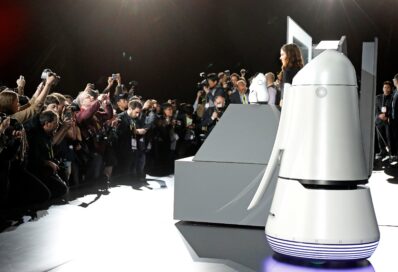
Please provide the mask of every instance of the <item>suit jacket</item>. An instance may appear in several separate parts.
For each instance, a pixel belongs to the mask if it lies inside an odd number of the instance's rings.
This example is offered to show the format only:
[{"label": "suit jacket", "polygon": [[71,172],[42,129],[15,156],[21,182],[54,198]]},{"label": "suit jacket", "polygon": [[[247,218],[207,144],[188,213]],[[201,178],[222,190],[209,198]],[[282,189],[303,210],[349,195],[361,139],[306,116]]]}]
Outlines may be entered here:
[{"label": "suit jacket", "polygon": [[[240,93],[237,91],[233,93],[232,93],[229,100],[230,100],[230,104],[243,104],[243,102],[242,102]],[[249,100],[247,96],[247,92],[245,93],[247,101],[248,102]]]},{"label": "suit jacket", "polygon": [[220,111],[221,110],[218,110],[214,107],[209,107],[205,112],[203,117],[202,120],[201,126],[203,127],[207,127],[207,136],[215,126],[219,120],[215,119],[214,120],[211,118],[214,112],[217,111],[219,112],[219,117],[220,119],[222,115],[225,110],[225,108]]},{"label": "suit jacket", "polygon": [[142,128],[145,126],[139,118],[133,119],[128,115],[127,111],[118,115],[120,121],[116,130],[118,137],[117,145],[116,148],[117,152],[124,153],[131,151],[133,146],[131,144],[133,136],[137,141],[137,147],[140,151],[145,149],[145,142],[139,139],[146,137],[141,135],[134,135],[134,128]]},{"label": "suit jacket", "polygon": [[375,121],[377,125],[381,125],[381,124],[385,123],[385,122],[378,118],[378,115],[382,113],[382,107],[386,107],[386,116],[389,117],[391,116],[392,109],[392,105],[393,97],[391,94],[387,96],[384,96],[384,94],[381,94],[376,96],[375,109]]}]

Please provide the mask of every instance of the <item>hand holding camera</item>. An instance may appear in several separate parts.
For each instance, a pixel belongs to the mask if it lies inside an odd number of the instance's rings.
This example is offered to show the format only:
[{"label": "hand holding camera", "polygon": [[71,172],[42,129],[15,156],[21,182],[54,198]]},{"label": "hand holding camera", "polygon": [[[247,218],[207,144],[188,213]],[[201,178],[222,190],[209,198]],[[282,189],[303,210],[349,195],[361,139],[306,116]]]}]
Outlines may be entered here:
[{"label": "hand holding camera", "polygon": [[241,69],[240,71],[241,77],[245,77],[245,76],[247,72],[245,69]]},{"label": "hand holding camera", "polygon": [[25,131],[23,130],[15,130],[12,132],[12,136],[15,138],[13,139],[22,139],[25,133]]},{"label": "hand holding camera", "polygon": [[53,173],[53,174],[57,173],[58,169],[59,171],[59,166],[55,163],[51,161],[47,161],[47,164],[51,169]]},{"label": "hand holding camera", "polygon": [[41,79],[42,79],[44,85],[53,86],[57,85],[60,79],[60,76],[59,76],[55,73],[49,69],[45,69],[42,73],[41,75]]},{"label": "hand holding camera", "polygon": [[98,100],[102,102],[105,102],[109,100],[109,95],[107,94],[101,94],[98,96]]},{"label": "hand holding camera", "polygon": [[218,117],[218,112],[216,111],[214,111],[211,117],[212,120],[214,120],[218,119],[219,115]]},{"label": "hand holding camera", "polygon": [[121,85],[122,83],[121,77],[120,73],[116,73],[118,74],[115,74],[115,80],[117,81],[118,85]]},{"label": "hand holding camera", "polygon": [[108,81],[108,87],[112,86],[115,80],[113,76],[113,75],[109,77],[108,78],[107,83]]},{"label": "hand holding camera", "polygon": [[383,121],[387,121],[388,118],[387,118],[385,113],[382,113],[378,115],[379,119],[381,119]]},{"label": "hand holding camera", "polygon": [[198,99],[203,95],[204,91],[202,90],[201,90],[197,92],[197,99]]},{"label": "hand holding camera", "polygon": [[50,86],[54,86],[58,84],[60,78],[59,76],[55,74],[51,74],[51,76],[50,74],[46,80],[46,83],[45,84]]},{"label": "hand holding camera", "polygon": [[122,119],[116,118],[115,118],[111,121],[110,125],[112,128],[116,128],[119,124],[121,120]]},{"label": "hand holding camera", "polygon": [[146,100],[144,104],[142,109],[145,110],[150,110],[152,106],[152,104],[153,104],[151,100],[147,99],[149,100]]},{"label": "hand holding camera", "polygon": [[9,126],[10,124],[10,117],[6,117],[4,118],[0,117],[0,134],[4,134],[4,133]]},{"label": "hand holding camera", "polygon": [[0,134],[4,135],[7,143],[15,139],[21,139],[23,136],[25,132],[22,124],[17,121],[16,119],[8,117],[3,113],[0,113]]},{"label": "hand holding camera", "polygon": [[64,127],[69,128],[73,125],[73,115],[72,111],[69,110],[64,113],[62,122]]},{"label": "hand holding camera", "polygon": [[85,86],[84,92],[87,92],[95,89],[95,85],[91,83],[87,83],[86,88]]},{"label": "hand holding camera", "polygon": [[26,84],[26,82],[24,76],[21,75],[17,81],[16,81],[18,89],[19,88],[24,88]]}]

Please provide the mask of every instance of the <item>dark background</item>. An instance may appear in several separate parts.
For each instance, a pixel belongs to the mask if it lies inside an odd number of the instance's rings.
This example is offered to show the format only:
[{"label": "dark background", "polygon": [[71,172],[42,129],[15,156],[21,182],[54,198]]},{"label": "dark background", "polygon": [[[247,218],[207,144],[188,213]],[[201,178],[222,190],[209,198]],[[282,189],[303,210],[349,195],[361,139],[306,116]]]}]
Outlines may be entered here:
[{"label": "dark background", "polygon": [[62,79],[57,90],[75,95],[82,90],[87,82],[94,82],[100,90],[105,86],[106,76],[117,72],[121,72],[124,82],[137,79],[141,95],[162,100],[173,97],[190,102],[195,98],[195,87],[201,71],[218,72],[227,69],[238,72],[242,67],[254,72],[278,72],[280,68],[279,55],[280,47],[286,42],[286,17],[290,16],[312,36],[314,44],[324,40],[337,40],[344,34],[348,38],[348,54],[356,69],[360,72],[362,42],[379,38],[378,91],[382,89],[382,81],[391,79],[398,69],[395,63],[398,59],[398,0],[280,0],[274,1],[228,0],[37,0],[14,1],[2,0],[0,6],[0,85],[15,87],[15,80],[22,74],[27,80],[27,94],[31,94],[38,83],[41,71],[48,67],[61,75]]}]

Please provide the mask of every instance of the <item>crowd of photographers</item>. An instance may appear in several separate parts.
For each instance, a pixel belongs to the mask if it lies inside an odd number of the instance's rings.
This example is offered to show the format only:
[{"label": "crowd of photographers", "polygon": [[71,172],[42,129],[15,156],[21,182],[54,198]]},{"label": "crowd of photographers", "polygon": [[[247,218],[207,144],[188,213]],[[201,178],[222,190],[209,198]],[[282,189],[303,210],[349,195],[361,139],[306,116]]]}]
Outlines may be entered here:
[{"label": "crowd of photographers", "polygon": [[[216,74],[201,75],[203,80],[198,85],[197,96],[194,105],[170,100],[161,104],[153,99],[143,99],[135,94],[135,83],[130,89],[123,85],[121,74],[114,74],[108,78],[108,85],[102,92],[98,91],[93,84],[89,84],[75,97],[57,92],[57,83],[61,78],[47,68],[42,74],[42,80],[34,93],[30,98],[25,95],[25,81],[22,75],[17,81],[17,88],[0,87],[0,194],[1,206],[35,203],[41,202],[64,195],[71,187],[91,182],[100,182],[109,183],[112,177],[119,175],[128,175],[136,180],[144,180],[146,175],[162,176],[172,174],[175,159],[194,155],[204,140],[219,120],[229,103],[249,104],[249,94],[244,70],[240,75],[227,72]],[[273,104],[277,95],[277,86],[272,84],[268,85],[270,94],[274,93]],[[270,73],[266,77],[273,83],[274,75]]]}]

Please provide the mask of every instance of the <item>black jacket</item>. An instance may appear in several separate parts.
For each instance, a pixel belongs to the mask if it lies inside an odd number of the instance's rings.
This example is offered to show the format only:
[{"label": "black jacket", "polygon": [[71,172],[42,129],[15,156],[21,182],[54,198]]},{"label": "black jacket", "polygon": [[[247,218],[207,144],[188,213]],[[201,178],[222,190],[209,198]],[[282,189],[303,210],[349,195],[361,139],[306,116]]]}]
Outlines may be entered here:
[{"label": "black jacket", "polygon": [[132,150],[132,138],[135,138],[137,143],[137,150],[145,150],[145,138],[144,140],[145,135],[137,135],[134,133],[135,129],[144,128],[145,124],[143,124],[142,120],[138,118],[134,119],[129,116],[126,111],[118,115],[118,117],[120,120],[116,131],[118,136],[118,139],[116,147],[116,151],[125,154]]},{"label": "black jacket", "polygon": [[384,94],[381,94],[376,96],[375,109],[375,121],[377,125],[382,125],[380,124],[386,123],[378,117],[382,112],[382,108],[385,107],[386,107],[386,116],[389,117],[391,116],[392,110],[392,101],[393,97],[391,94],[387,96],[384,96]]},{"label": "black jacket", "polygon": [[[230,97],[229,98],[230,104],[242,104],[240,93],[237,90],[236,92],[232,93]],[[246,93],[245,96],[247,93],[246,91]],[[247,99],[248,101],[248,98]]]}]

